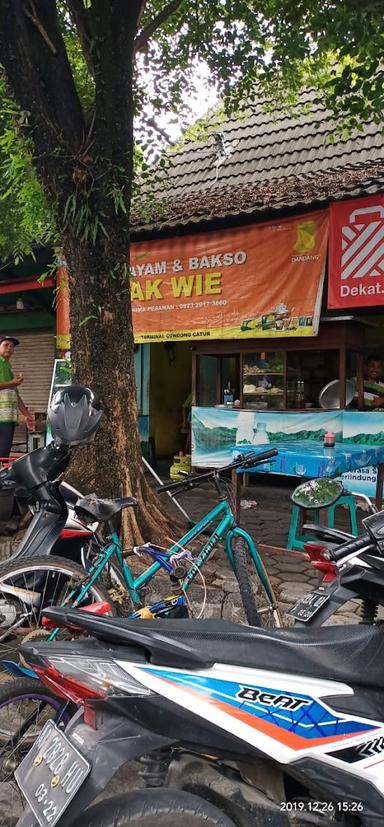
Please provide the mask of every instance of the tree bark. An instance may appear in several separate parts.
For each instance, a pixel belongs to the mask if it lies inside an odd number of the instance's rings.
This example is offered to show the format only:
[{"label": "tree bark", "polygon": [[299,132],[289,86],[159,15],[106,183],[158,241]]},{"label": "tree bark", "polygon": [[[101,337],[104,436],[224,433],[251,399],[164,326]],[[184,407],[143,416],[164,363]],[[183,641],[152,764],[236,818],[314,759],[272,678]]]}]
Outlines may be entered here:
[{"label": "tree bark", "polygon": [[116,261],[117,253],[112,236],[104,245],[80,250],[76,238],[63,233],[63,247],[68,266],[71,297],[71,330],[80,330],[82,334],[73,336],[72,353],[74,369],[74,380],[90,386],[100,397],[104,412],[104,420],[94,445],[78,450],[71,472],[72,481],[87,491],[94,491],[103,496],[119,496],[129,493],[139,499],[140,509],[128,509],[124,514],[123,527],[124,544],[131,545],[141,542],[142,538],[162,540],[166,526],[166,519],[157,506],[157,499],[148,487],[143,474],[138,426],[134,361],[134,349],[129,292],[120,280],[111,276],[111,262]]}]

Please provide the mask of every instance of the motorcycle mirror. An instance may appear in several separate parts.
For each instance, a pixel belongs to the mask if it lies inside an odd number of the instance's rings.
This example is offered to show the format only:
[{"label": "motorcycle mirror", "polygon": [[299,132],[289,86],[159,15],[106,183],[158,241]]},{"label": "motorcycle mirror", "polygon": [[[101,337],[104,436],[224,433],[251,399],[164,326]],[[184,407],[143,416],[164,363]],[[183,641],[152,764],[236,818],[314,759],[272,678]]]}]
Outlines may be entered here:
[{"label": "motorcycle mirror", "polygon": [[344,491],[343,485],[339,480],[324,478],[318,478],[303,483],[294,490],[291,496],[292,502],[296,505],[306,509],[314,509],[327,507],[337,501]]}]

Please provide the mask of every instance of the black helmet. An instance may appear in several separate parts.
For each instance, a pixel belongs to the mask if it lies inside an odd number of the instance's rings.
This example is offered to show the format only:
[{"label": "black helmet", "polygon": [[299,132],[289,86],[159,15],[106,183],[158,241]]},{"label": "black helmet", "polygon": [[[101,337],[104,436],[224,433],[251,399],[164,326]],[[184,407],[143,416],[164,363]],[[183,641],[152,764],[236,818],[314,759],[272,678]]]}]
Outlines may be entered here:
[{"label": "black helmet", "polygon": [[71,446],[82,444],[87,444],[93,441],[99,428],[102,412],[98,398],[90,388],[80,385],[69,385],[54,394],[48,413],[47,419],[51,427],[53,439],[56,443]]}]

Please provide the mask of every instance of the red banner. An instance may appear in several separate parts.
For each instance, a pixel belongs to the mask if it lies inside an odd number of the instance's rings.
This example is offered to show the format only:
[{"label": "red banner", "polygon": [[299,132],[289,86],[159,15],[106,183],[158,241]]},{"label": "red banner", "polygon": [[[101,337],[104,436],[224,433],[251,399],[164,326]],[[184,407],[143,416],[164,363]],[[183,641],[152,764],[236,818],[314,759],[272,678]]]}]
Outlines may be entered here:
[{"label": "red banner", "polygon": [[329,249],[328,308],[346,308],[384,305],[384,195],[379,194],[374,196],[332,204],[330,210],[330,244]]}]

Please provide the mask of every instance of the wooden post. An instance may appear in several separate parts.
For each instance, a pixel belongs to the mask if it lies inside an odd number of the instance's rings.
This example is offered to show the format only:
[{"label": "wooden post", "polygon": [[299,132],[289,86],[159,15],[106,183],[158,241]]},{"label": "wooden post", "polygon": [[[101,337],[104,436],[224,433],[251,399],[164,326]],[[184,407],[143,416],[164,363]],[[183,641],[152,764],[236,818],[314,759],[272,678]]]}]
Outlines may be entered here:
[{"label": "wooden post", "polygon": [[375,503],[377,508],[381,511],[382,505],[383,493],[384,471],[384,465],[380,463],[377,467],[377,479],[376,488]]},{"label": "wooden post", "polygon": [[344,409],[346,405],[346,349],[344,346],[340,348],[339,355],[339,377],[340,393],[339,395],[340,399],[339,403],[340,405],[340,409]]},{"label": "wooden post", "polygon": [[69,293],[68,273],[65,261],[60,252],[57,255],[59,264],[56,277],[56,347],[59,357],[63,358],[65,354],[70,348],[70,326]]},{"label": "wooden post", "polygon": [[364,381],[363,368],[364,370],[363,361],[363,355],[360,351],[357,356],[357,383],[358,405],[358,409],[363,411],[364,407]]},{"label": "wooden post", "polygon": [[192,367],[191,386],[192,398],[191,402],[192,406],[196,406],[197,402],[197,357],[195,348],[192,348]]}]

